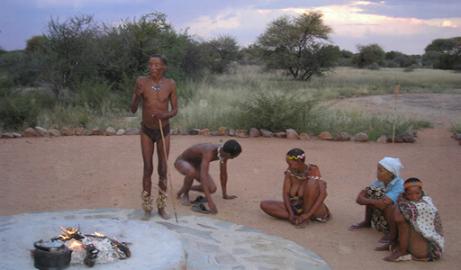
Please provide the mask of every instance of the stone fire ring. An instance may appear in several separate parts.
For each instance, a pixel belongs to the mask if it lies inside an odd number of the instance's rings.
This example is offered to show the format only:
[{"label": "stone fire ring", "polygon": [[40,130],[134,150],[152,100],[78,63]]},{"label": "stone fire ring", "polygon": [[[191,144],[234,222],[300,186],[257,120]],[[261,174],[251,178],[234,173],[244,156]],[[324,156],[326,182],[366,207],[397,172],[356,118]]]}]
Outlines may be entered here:
[{"label": "stone fire ring", "polygon": [[[291,241],[278,237],[265,234],[257,230],[240,225],[202,216],[181,216],[177,224],[173,218],[168,221],[155,217],[148,221],[139,220],[142,215],[140,210],[126,209],[94,209],[59,212],[29,213],[11,216],[0,216],[0,269],[5,270],[28,269],[35,269],[33,265],[33,259],[30,254],[34,242],[41,239],[47,240],[60,234],[60,227],[79,226],[82,233],[100,232],[112,238],[122,241],[130,242],[131,258],[104,264],[97,264],[91,268],[107,270],[118,269],[157,270],[216,270],[289,269],[330,270],[329,266],[321,257]],[[71,264],[68,270],[89,269],[88,266]]]}]

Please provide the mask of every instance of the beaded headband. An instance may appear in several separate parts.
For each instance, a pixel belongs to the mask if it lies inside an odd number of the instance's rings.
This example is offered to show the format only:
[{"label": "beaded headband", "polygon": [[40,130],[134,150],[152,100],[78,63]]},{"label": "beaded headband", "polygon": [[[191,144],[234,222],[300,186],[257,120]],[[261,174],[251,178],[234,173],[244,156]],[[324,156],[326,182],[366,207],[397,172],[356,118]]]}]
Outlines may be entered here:
[{"label": "beaded headband", "polygon": [[305,155],[303,152],[303,154],[295,156],[293,155],[287,155],[287,159],[290,160],[303,160],[305,159]]}]

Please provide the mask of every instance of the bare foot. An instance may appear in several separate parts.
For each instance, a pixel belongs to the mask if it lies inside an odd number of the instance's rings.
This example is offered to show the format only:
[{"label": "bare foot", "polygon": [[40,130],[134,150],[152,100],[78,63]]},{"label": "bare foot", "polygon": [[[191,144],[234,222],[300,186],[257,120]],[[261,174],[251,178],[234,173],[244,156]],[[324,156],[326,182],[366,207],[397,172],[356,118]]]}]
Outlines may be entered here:
[{"label": "bare foot", "polygon": [[152,216],[152,215],[151,211],[144,211],[144,214],[142,218],[140,219],[146,221],[150,219]]},{"label": "bare foot", "polygon": [[170,217],[168,213],[167,213],[165,208],[158,208],[158,212],[161,218],[162,218],[166,220],[170,219]]},{"label": "bare foot", "polygon": [[188,196],[184,195],[180,195],[176,197],[181,201],[181,204],[185,206],[189,206],[192,205],[192,204]]},{"label": "bare foot", "polygon": [[375,248],[374,250],[377,251],[392,251],[392,250],[394,246],[394,244],[392,243],[388,243],[384,244]]},{"label": "bare foot", "polygon": [[390,235],[387,233],[377,242],[385,244],[389,244],[391,241]]},{"label": "bare foot", "polygon": [[369,228],[371,227],[369,223],[365,221],[362,221],[362,222],[354,224],[349,227],[349,231],[350,229],[351,231],[360,229],[365,228]]},{"label": "bare foot", "polygon": [[397,250],[393,252],[388,256],[384,258],[383,259],[383,260],[391,262],[406,261],[407,261],[412,259],[411,254],[407,253],[403,253]]}]

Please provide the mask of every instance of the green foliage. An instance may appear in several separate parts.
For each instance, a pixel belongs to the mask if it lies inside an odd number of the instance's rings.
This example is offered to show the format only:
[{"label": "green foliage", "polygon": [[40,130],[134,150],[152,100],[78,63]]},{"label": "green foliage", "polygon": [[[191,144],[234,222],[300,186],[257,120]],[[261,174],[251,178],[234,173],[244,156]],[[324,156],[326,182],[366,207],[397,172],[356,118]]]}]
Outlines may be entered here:
[{"label": "green foliage", "polygon": [[104,106],[102,105],[110,105],[111,101],[111,97],[110,86],[103,82],[97,82],[85,81],[78,85],[76,90],[75,105],[87,107],[95,111],[100,111]]},{"label": "green foliage", "polygon": [[383,61],[385,57],[385,53],[383,49],[377,44],[372,44],[368,45],[364,45],[366,46],[359,45],[358,47],[359,53],[354,56],[353,62],[360,68],[368,67],[369,66],[374,65],[378,65],[379,66],[383,64]]},{"label": "green foliage", "polygon": [[215,39],[213,39],[203,44],[203,50],[207,53],[206,57],[209,68],[213,73],[223,73],[228,70],[230,63],[234,61],[238,60],[238,49],[237,41],[233,37],[227,36],[222,36]]},{"label": "green foliage", "polygon": [[273,131],[283,131],[288,128],[297,128],[298,130],[303,129],[303,124],[307,116],[314,104],[313,100],[306,99],[300,96],[291,94],[276,92],[267,93],[259,92],[251,96],[241,104],[242,112],[242,126],[247,128],[254,127],[267,129]]},{"label": "green foliage", "polygon": [[423,60],[425,64],[433,67],[439,69],[450,69],[461,70],[461,37],[454,37],[447,39],[436,39],[431,42],[425,49],[425,53],[423,56]]},{"label": "green foliage", "polygon": [[0,129],[7,130],[18,130],[26,127],[35,126],[37,122],[37,117],[41,109],[49,106],[53,106],[54,100],[45,94],[34,91],[30,91],[23,93],[12,88],[13,84],[9,81],[1,80],[0,83]]},{"label": "green foliage", "polygon": [[257,44],[263,52],[262,58],[268,69],[279,69],[286,70],[294,79],[301,80],[308,80],[314,75],[320,75],[331,67],[334,63],[339,54],[339,49],[333,49],[334,47],[323,44],[328,38],[331,28],[323,24],[322,13],[312,12],[307,14],[303,14],[298,17],[294,18],[283,16],[270,23],[264,34],[259,37]]},{"label": "green foliage", "polygon": [[39,72],[42,67],[43,60],[39,57],[33,57],[29,54],[22,51],[11,51],[0,55],[0,71],[6,74],[6,75],[15,85],[22,86],[32,86],[36,82],[39,77]]}]

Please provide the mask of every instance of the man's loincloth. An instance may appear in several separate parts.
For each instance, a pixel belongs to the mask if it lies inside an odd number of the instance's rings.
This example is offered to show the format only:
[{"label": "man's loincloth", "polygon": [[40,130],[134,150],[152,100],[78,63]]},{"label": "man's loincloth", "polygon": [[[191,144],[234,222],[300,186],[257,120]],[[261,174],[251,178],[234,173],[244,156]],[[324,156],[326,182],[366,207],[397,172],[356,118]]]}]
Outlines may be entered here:
[{"label": "man's loincloth", "polygon": [[[154,143],[160,140],[162,136],[161,134],[161,130],[158,128],[150,128],[144,125],[146,124],[142,123],[141,126],[142,126],[141,131],[149,137]],[[170,128],[169,123],[162,128],[163,132],[163,134],[165,137],[169,135],[170,133]]]}]

